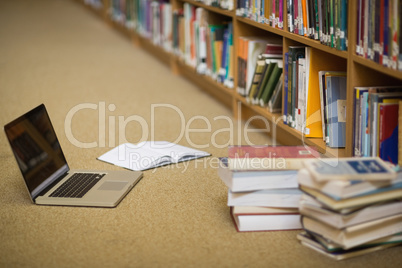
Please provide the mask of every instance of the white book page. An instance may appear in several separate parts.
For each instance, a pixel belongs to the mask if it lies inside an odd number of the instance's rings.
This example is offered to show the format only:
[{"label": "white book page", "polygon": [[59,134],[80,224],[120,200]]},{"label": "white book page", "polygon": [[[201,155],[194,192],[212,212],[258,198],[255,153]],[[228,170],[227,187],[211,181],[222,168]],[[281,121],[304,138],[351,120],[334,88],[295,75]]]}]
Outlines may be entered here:
[{"label": "white book page", "polygon": [[159,141],[161,142],[148,142],[151,147],[152,150],[157,151],[162,155],[168,156],[173,160],[171,161],[176,163],[179,162],[198,158],[211,155],[209,153],[191,148],[164,141]]},{"label": "white book page", "polygon": [[149,150],[149,146],[145,146],[141,143],[137,145],[126,143],[120,145],[104,154],[97,159],[125,168],[138,171],[148,169],[153,167],[162,161],[167,159],[158,152],[156,152]]},{"label": "white book page", "polygon": [[176,163],[182,161],[189,160],[209,155],[208,153],[186,147],[163,141],[145,141],[147,142],[142,142],[136,145],[128,143],[122,144],[115,148],[98,157],[98,160],[104,161],[127,169],[139,171],[148,169],[172,163]]}]

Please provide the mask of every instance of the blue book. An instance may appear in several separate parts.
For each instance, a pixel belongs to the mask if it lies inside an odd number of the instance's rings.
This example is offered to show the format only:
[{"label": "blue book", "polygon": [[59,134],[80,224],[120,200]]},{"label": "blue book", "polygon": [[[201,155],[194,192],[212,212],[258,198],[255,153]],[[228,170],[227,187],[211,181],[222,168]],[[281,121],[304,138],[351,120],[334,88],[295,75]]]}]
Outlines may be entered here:
[{"label": "blue book", "polygon": [[345,75],[341,76],[327,76],[326,78],[328,99],[328,117],[329,147],[336,148],[345,147],[346,139],[346,76]]},{"label": "blue book", "polygon": [[367,131],[368,121],[368,99],[369,93],[365,91],[362,95],[361,106],[361,155],[364,156],[369,156],[368,152],[369,144],[369,139]]},{"label": "blue book", "polygon": [[218,82],[223,84],[226,76],[226,67],[228,55],[227,54],[228,51],[229,29],[227,28],[224,29],[223,38],[222,55],[221,61],[221,65],[219,69],[218,76]]},{"label": "blue book", "polygon": [[231,52],[233,45],[233,28],[232,23],[229,23],[228,26],[228,37],[226,51],[226,56],[225,61],[226,59],[225,66],[225,80],[226,82],[229,78],[229,74],[230,64],[232,64],[231,53]]},{"label": "blue book", "polygon": [[354,156],[362,156],[361,143],[361,96],[363,93],[368,91],[368,88],[357,87],[353,90],[355,90],[354,95],[355,96],[354,101],[354,112],[355,110],[354,117],[354,134],[353,132],[354,138]]}]

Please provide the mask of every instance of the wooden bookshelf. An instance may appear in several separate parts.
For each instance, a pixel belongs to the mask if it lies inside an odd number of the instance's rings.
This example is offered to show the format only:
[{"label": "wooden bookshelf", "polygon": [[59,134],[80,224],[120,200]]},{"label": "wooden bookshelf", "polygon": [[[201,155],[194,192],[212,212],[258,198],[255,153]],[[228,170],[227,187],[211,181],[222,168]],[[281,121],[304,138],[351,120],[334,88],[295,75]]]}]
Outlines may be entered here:
[{"label": "wooden bookshelf", "polygon": [[[356,55],[357,1],[348,0],[348,28],[347,33],[348,51],[341,51],[322,44],[318,41],[302,36],[288,32],[285,18],[283,30],[266,25],[247,18],[236,16],[235,9],[230,11],[207,5],[201,2],[190,0],[170,0],[173,10],[182,7],[184,2],[205,9],[215,17],[221,17],[227,20],[231,20],[233,25],[233,34],[234,50],[237,50],[237,42],[239,36],[266,35],[276,35],[283,39],[284,53],[290,45],[302,45],[311,47],[320,51],[324,52],[332,58],[337,58],[347,71],[347,107],[353,107],[353,91],[355,86],[396,85],[402,85],[402,72],[382,66],[372,61]],[[267,135],[273,135],[281,144],[305,144],[309,146],[314,146],[323,154],[330,157],[343,157],[352,156],[353,144],[352,138],[353,130],[353,109],[347,109],[346,122],[346,148],[336,149],[327,147],[321,138],[306,138],[298,131],[284,124],[280,113],[271,113],[265,108],[250,105],[245,98],[239,95],[235,89],[230,89],[215,81],[207,76],[198,74],[195,69],[186,65],[182,59],[175,55],[167,52],[132,30],[128,30],[122,25],[112,21],[109,14],[110,0],[103,0],[103,10],[94,12],[108,22],[111,26],[131,39],[133,43],[141,47],[171,67],[173,73],[180,75],[188,79],[232,109],[234,118],[246,120],[254,116],[260,116],[268,121],[272,131]],[[237,57],[234,57],[233,68],[237,71]],[[255,122],[257,126],[265,127],[265,123]],[[237,85],[237,78],[235,74],[234,84]],[[286,15],[286,3],[283,10]]]}]

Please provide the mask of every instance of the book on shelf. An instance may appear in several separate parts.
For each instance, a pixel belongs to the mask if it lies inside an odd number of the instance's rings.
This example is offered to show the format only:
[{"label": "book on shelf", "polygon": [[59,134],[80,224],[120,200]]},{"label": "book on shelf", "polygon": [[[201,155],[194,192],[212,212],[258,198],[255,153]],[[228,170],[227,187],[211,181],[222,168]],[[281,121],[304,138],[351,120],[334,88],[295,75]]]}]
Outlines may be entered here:
[{"label": "book on shelf", "polygon": [[232,170],[228,167],[227,158],[220,158],[220,164],[218,168],[218,174],[221,179],[232,192],[242,192],[259,190],[270,189],[298,188],[297,177],[297,171],[293,170],[278,171],[264,170]]},{"label": "book on shelf", "polygon": [[[252,99],[252,95],[253,97],[259,89],[259,84],[260,86],[261,81],[266,69],[267,65],[268,65],[265,59],[261,58],[259,58],[256,63],[253,76],[252,83],[250,87],[250,89],[247,95],[246,94],[246,99],[248,103],[251,103]],[[251,95],[251,99],[250,97]]]},{"label": "book on shelf", "polygon": [[[233,49],[233,44],[231,40],[233,35],[232,30],[232,23],[231,22],[218,26],[210,26],[211,31],[211,35],[210,40],[212,41],[211,46],[212,70],[212,78],[225,85],[229,87],[233,87],[233,76],[230,70],[232,64],[233,66],[233,55],[231,52]],[[215,27],[215,30],[212,29]]]},{"label": "book on shelf", "polygon": [[[249,92],[248,96],[246,98],[251,104],[256,105],[260,105],[260,101],[267,87],[268,83],[272,76],[275,69],[275,66],[281,65],[282,61],[281,59],[265,59],[265,66],[260,80],[254,90]],[[280,67],[276,67],[277,70]]]},{"label": "book on shelf", "polygon": [[195,29],[196,11],[196,7],[188,3],[183,3],[184,28],[184,42],[185,46],[184,55],[184,59],[187,65],[194,67],[196,67],[195,41]]},{"label": "book on shelf", "polygon": [[[172,7],[170,3],[166,1],[138,1],[138,3],[134,3],[131,1],[126,1],[126,6],[120,4],[123,2],[114,1],[115,3],[113,8],[114,10],[118,8],[124,10],[124,15],[126,27],[129,29],[133,29],[139,34],[145,38],[150,40],[153,44],[164,48],[166,51],[171,52],[173,43],[172,31],[173,27]],[[175,11],[176,19],[178,19],[178,11]]]},{"label": "book on shelf", "polygon": [[136,144],[125,143],[116,147],[97,158],[99,160],[127,169],[140,171],[162,166],[191,160],[203,157],[210,156],[210,154],[206,152],[183,146],[165,141],[146,141]]},{"label": "book on shelf", "polygon": [[[400,127],[398,129],[398,145],[399,143],[398,150],[398,166],[401,167],[402,167],[402,127]],[[400,125],[402,126],[402,101],[399,101],[399,105],[398,120],[398,125]]]},{"label": "book on shelf", "polygon": [[303,163],[306,168],[317,181],[340,180],[365,180],[369,181],[390,180],[396,179],[397,174],[388,164],[378,157],[351,157],[349,158],[333,158],[311,159],[306,159]]},{"label": "book on shelf", "polygon": [[84,0],[84,4],[88,5],[95,9],[102,9],[103,7],[103,0]]},{"label": "book on shelf", "polygon": [[278,58],[282,59],[283,48],[283,44],[276,39],[272,39],[274,40],[274,42],[270,39],[271,40],[267,43],[265,51],[262,54],[258,55],[262,58]]},{"label": "book on shelf", "polygon": [[379,123],[380,119],[379,106],[383,103],[397,103],[402,97],[401,86],[384,86],[380,87],[354,87],[354,94],[355,97],[353,103],[354,116],[353,131],[353,152],[355,156],[379,156]]},{"label": "book on shelf", "polygon": [[172,46],[172,7],[170,3],[166,2],[161,5],[162,15],[161,17],[162,21],[160,24],[162,25],[161,36],[160,40],[165,51],[170,52],[171,52]]},{"label": "book on shelf", "polygon": [[231,208],[231,215],[235,223],[236,228],[238,232],[257,231],[273,231],[292,230],[296,230],[301,229],[300,216],[298,212],[297,208],[282,208],[260,207],[250,207],[236,206]]},{"label": "book on shelf", "polygon": [[394,69],[399,69],[398,59],[400,54],[400,22],[399,18],[402,14],[400,1],[396,0],[386,0],[382,1],[368,0],[358,0],[358,11],[356,43],[356,53],[366,58],[374,61],[384,66]]},{"label": "book on shelf", "polygon": [[287,118],[286,120],[287,124],[294,128],[296,124],[295,112],[297,108],[296,101],[297,84],[296,80],[298,76],[297,69],[298,64],[298,60],[305,57],[305,46],[289,46],[288,57],[288,74],[287,101],[287,111],[284,111]]},{"label": "book on shelf", "polygon": [[232,67],[233,63],[233,27],[231,21],[219,21],[213,16],[208,16],[208,11],[201,7],[196,7],[189,3],[184,3],[182,8],[177,9],[173,11],[173,20],[172,45],[174,53],[182,59],[189,66],[193,68],[200,74],[208,76],[219,83],[231,88],[234,80]]},{"label": "book on shelf", "polygon": [[307,88],[306,87],[307,78],[306,67],[306,58],[301,58],[297,61],[296,72],[297,77],[295,81],[296,86],[295,97],[295,129],[303,133],[304,133],[304,127],[306,115],[307,94],[306,93]]},{"label": "book on shelf", "polygon": [[363,97],[363,93],[368,91],[368,88],[359,87],[355,87],[354,90],[354,95],[355,97],[353,101],[354,109],[354,116],[353,145],[354,149],[353,152],[354,156],[358,156],[359,157],[365,155],[363,154],[362,135],[362,130],[363,132],[361,121],[362,123],[362,116],[361,112],[366,111],[365,109],[362,109],[363,101],[362,103]]},{"label": "book on shelf", "polygon": [[[271,38],[267,38],[247,36],[240,36],[238,39],[238,50],[237,54],[238,60],[238,80],[237,91],[240,95],[244,96],[248,96],[252,86],[253,82],[253,78],[257,61],[263,58],[278,58],[282,56],[270,47],[268,44],[280,44],[282,40],[275,37]],[[273,50],[271,54],[270,49]]]},{"label": "book on shelf", "polygon": [[[284,115],[286,124],[302,133],[305,137],[318,138],[323,138],[323,121],[322,110],[326,106],[321,104],[325,97],[321,93],[324,89],[324,83],[322,77],[322,70],[330,69],[337,72],[344,71],[346,65],[338,58],[316,49],[302,46],[289,46],[289,50],[287,53],[287,63],[285,60],[285,86],[285,100]],[[344,112],[344,109],[339,110]]]},{"label": "book on shelf", "polygon": [[319,71],[318,75],[319,83],[320,102],[321,112],[322,131],[323,135],[323,141],[326,142],[327,140],[327,106],[326,89],[326,85],[325,74],[330,72],[328,71]]},{"label": "book on shelf", "polygon": [[364,139],[363,148],[363,152],[365,156],[379,156],[379,139],[380,131],[379,127],[380,119],[380,115],[379,108],[382,103],[395,103],[402,99],[402,92],[400,87],[390,87],[388,88],[371,88],[366,92],[363,93],[363,101],[366,101],[365,106],[369,107],[368,108],[367,115],[367,120],[362,120],[363,127],[367,132],[362,134]]},{"label": "book on shelf", "polygon": [[379,157],[394,164],[398,164],[398,122],[399,106],[399,103],[378,103],[379,109],[379,128],[379,139],[378,143],[379,151]]},{"label": "book on shelf", "polygon": [[237,2],[236,9],[236,16],[241,16],[260,23],[264,23],[277,28],[283,28],[283,9],[284,5],[283,1],[255,1],[241,0]]},{"label": "book on shelf", "polygon": [[325,78],[332,76],[345,76],[346,72],[326,71],[319,71],[318,76],[319,82],[320,98],[322,129],[323,135],[323,139],[326,144],[329,145],[328,124],[328,112],[329,106],[328,108],[327,93],[327,79]]},{"label": "book on shelf", "polygon": [[180,57],[182,57],[184,53],[184,47],[183,49],[184,41],[184,20],[183,9],[174,9],[173,12],[172,24],[173,28],[172,35],[172,53]]},{"label": "book on shelf", "polygon": [[197,63],[196,71],[200,74],[206,74],[207,70],[207,40],[208,18],[208,12],[203,8],[198,7],[195,14],[196,18],[195,23],[195,32],[196,30],[195,38]]},{"label": "book on shelf", "polygon": [[160,45],[160,29],[160,23],[161,19],[160,6],[158,2],[154,1],[150,3],[151,15],[152,27],[151,38],[152,42],[156,45]]},{"label": "book on shelf", "polygon": [[[282,44],[268,42],[264,52],[258,55],[256,65],[255,67],[251,85],[249,89],[245,94],[246,100],[250,103],[255,105],[259,105],[261,97],[264,91],[267,86],[268,81],[270,80],[273,73],[276,73],[280,70],[275,70],[275,64],[282,66],[282,48],[283,50]],[[273,83],[274,81],[270,82]]]},{"label": "book on shelf", "polygon": [[264,107],[268,105],[269,100],[270,100],[275,89],[281,77],[283,68],[283,62],[282,60],[278,60],[277,62],[270,63],[274,65],[273,68],[272,72],[267,82],[265,87],[262,90],[259,101],[260,106]]},{"label": "book on shelf", "polygon": [[392,247],[402,245],[402,235],[396,235],[373,241],[346,250],[337,244],[327,240],[313,233],[303,231],[297,235],[297,239],[299,240],[301,244],[311,249],[335,260],[344,260],[359,256],[365,255],[374,252]]},{"label": "book on shelf", "polygon": [[233,145],[228,147],[228,165],[230,169],[237,170],[297,170],[303,167],[303,161],[307,159],[318,158],[321,156],[314,148],[306,146],[272,146],[268,145],[254,146]]},{"label": "book on shelf", "polygon": [[299,1],[291,0],[287,2],[287,19],[288,31],[295,34],[305,36],[315,40],[319,40],[323,44],[343,51],[347,49],[347,29],[348,21],[347,17],[348,7],[348,0],[321,0],[317,1],[307,0]]},{"label": "book on shelf", "polygon": [[346,65],[344,65],[342,59],[333,56],[314,48],[310,48],[307,50],[306,67],[307,76],[306,83],[306,95],[307,93],[306,113],[304,135],[307,137],[314,137],[321,138],[323,137],[322,128],[321,112],[320,89],[319,72],[323,70],[328,70],[341,72],[346,70]]},{"label": "book on shelf", "polygon": [[326,195],[334,197],[334,199],[344,199],[351,198],[357,196],[361,196],[377,192],[379,190],[389,190],[396,189],[402,187],[402,173],[398,173],[397,179],[391,180],[370,181],[364,180],[339,180],[317,181],[310,173],[307,169],[302,169],[298,171],[297,181],[299,185],[305,186],[309,188],[314,189]]},{"label": "book on shelf", "polygon": [[229,56],[230,58],[230,51],[229,47],[230,45],[229,41],[232,30],[232,23],[228,23],[228,27],[225,28],[223,32],[223,33],[222,53],[220,62],[218,65],[218,82],[224,84],[227,78],[228,65],[230,61]]},{"label": "book on shelf", "polygon": [[367,206],[358,207],[348,211],[340,212],[331,210],[322,205],[322,204],[310,196],[302,195],[300,203],[299,210],[301,214],[320,221],[333,227],[341,229],[347,227],[391,216],[399,214],[402,212],[402,199],[393,200],[386,202],[382,202]]},{"label": "book on shelf", "polygon": [[209,31],[211,43],[210,45],[211,49],[211,57],[212,63],[209,69],[209,73],[212,78],[219,81],[218,79],[221,66],[223,51],[223,42],[225,27],[224,25],[211,25],[210,23],[209,27]]},{"label": "book on shelf", "polygon": [[317,234],[338,244],[344,249],[349,249],[369,242],[378,239],[402,232],[402,215],[400,212],[399,214],[364,223],[351,226],[340,229],[331,226],[306,216],[301,215],[301,220],[303,228],[308,231]]},{"label": "book on shelf", "polygon": [[327,102],[326,106],[328,109],[327,118],[327,122],[328,126],[326,127],[327,133],[322,135],[328,136],[328,141],[327,145],[332,148],[338,148],[345,147],[346,143],[346,77],[346,73],[331,74],[325,74],[326,88],[326,92]]},{"label": "book on shelf", "polygon": [[282,77],[280,77],[276,86],[273,92],[272,96],[268,102],[268,106],[267,104],[268,110],[272,113],[280,113],[282,109],[282,101],[283,81],[283,72],[281,76]]},{"label": "book on shelf", "polygon": [[259,37],[239,37],[238,42],[239,42],[238,61],[238,71],[239,83],[237,87],[237,91],[241,96],[246,96],[250,89],[252,82],[254,71],[258,57],[265,49],[267,41]]},{"label": "book on shelf", "polygon": [[300,200],[302,193],[298,188],[289,188],[287,189],[274,189],[260,190],[244,192],[232,192],[229,188],[228,193],[228,206],[257,206],[268,207],[291,208],[298,208]]},{"label": "book on shelf", "polygon": [[285,5],[284,1],[271,1],[271,16],[268,21],[266,18],[265,22],[275,28],[283,29],[284,27],[283,17],[284,11],[284,5]]},{"label": "book on shelf", "polygon": [[[289,52],[286,52],[285,51],[283,61],[284,59],[284,66],[283,75],[284,75],[283,79],[284,83],[283,88],[283,109],[282,113],[283,123],[287,125],[291,126],[291,122],[289,121],[288,120],[288,115],[287,117],[288,111],[288,96],[290,83],[289,78],[290,80],[289,73]],[[288,18],[289,20],[291,19],[289,18]]]},{"label": "book on shelf", "polygon": [[234,62],[233,64],[234,59],[233,30],[233,23],[229,23],[228,26],[228,34],[226,50],[226,58],[225,67],[226,71],[225,74],[224,85],[229,88],[234,88],[234,66],[233,68]]},{"label": "book on shelf", "polygon": [[294,8],[293,4],[293,0],[289,0],[288,2],[287,0],[287,7],[286,5],[287,15],[286,21],[287,19],[287,30],[290,32],[294,32],[294,27],[295,17],[293,17],[294,11],[293,13]]},{"label": "book on shelf", "polygon": [[217,2],[219,2],[220,9],[221,8],[227,10],[233,10],[234,8],[234,0],[222,0]]}]

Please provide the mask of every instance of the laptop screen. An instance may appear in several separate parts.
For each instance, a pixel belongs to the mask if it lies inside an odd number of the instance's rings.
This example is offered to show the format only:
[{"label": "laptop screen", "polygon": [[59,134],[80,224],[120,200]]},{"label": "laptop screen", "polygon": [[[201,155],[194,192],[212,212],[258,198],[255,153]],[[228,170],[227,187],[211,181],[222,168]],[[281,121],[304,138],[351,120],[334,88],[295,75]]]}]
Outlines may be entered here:
[{"label": "laptop screen", "polygon": [[65,158],[47,112],[45,106],[42,104],[20,117],[5,126],[5,131],[13,152],[30,193],[33,199],[44,189],[57,179],[61,175],[67,172],[69,169]]}]

